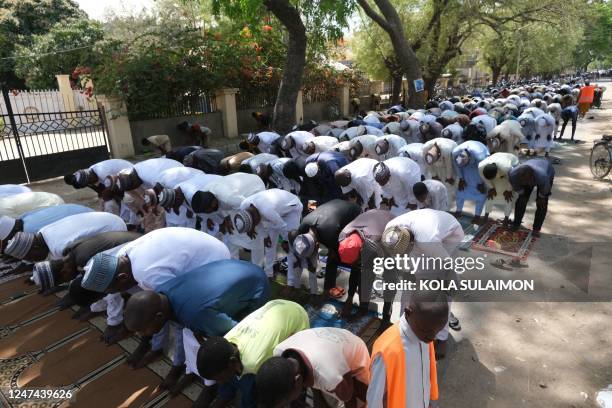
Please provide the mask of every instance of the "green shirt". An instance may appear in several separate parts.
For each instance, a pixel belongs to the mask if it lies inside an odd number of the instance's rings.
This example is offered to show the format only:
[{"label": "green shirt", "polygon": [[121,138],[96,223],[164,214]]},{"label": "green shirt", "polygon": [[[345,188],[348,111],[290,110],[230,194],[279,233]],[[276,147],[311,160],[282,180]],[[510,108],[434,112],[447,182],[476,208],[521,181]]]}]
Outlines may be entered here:
[{"label": "green shirt", "polygon": [[242,374],[256,374],[261,364],[271,357],[276,346],[295,333],[310,328],[308,315],[304,308],[297,303],[280,299],[269,302],[249,315],[241,321],[224,336],[230,342],[237,346],[244,369]]}]

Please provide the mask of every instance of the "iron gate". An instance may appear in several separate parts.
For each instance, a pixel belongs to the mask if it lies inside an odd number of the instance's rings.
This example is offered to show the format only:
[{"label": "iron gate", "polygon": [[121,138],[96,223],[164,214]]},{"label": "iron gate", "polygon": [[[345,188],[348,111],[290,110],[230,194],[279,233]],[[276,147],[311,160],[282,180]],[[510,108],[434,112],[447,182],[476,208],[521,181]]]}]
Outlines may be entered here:
[{"label": "iron gate", "polygon": [[[59,93],[47,92],[44,99],[35,93],[29,93],[28,98],[18,101],[14,93],[12,99],[7,89],[2,90],[4,104],[0,104],[0,184],[33,182],[68,174],[82,168],[86,168],[99,161],[110,158],[102,111],[95,103],[79,101],[79,106],[63,101]],[[57,95],[56,101],[49,95]]]}]

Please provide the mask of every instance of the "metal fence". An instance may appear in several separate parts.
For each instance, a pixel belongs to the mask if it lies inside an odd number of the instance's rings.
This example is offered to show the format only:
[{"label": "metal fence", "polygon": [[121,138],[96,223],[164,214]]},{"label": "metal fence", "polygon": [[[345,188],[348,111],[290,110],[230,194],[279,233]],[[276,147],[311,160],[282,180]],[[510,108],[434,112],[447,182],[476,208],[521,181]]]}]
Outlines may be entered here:
[{"label": "metal fence", "polygon": [[236,107],[238,110],[259,109],[269,108],[275,105],[278,92],[278,86],[271,86],[262,89],[249,91],[241,90],[236,94]]},{"label": "metal fence", "polygon": [[[35,181],[66,174],[109,157],[104,122],[100,109],[92,103],[87,110],[66,110],[75,106],[71,103],[56,99],[53,104],[51,98],[43,97],[37,102],[44,110],[49,107],[50,111],[24,110],[19,99],[15,100],[9,96],[16,93],[3,90],[2,101],[0,105],[0,183],[17,183]],[[34,103],[33,96],[24,101]]]},{"label": "metal fence", "polygon": [[209,94],[202,94],[198,95],[187,95],[180,99],[174,100],[167,104],[165,108],[148,110],[149,109],[128,109],[129,120],[137,120],[158,119],[178,117],[189,116],[194,116],[216,112],[217,108],[214,95]]}]

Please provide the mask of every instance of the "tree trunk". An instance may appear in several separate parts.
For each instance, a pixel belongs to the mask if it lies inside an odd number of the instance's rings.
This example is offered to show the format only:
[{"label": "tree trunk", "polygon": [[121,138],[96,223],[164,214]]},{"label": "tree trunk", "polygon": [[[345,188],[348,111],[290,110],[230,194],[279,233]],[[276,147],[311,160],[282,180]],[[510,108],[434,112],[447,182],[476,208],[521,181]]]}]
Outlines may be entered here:
[{"label": "tree trunk", "polygon": [[392,75],[392,89],[391,102],[391,106],[399,104],[400,100],[400,94],[402,90],[402,86],[403,76],[401,72]]},{"label": "tree trunk", "polygon": [[421,68],[420,63],[414,51],[406,39],[401,21],[396,10],[389,0],[375,0],[375,3],[382,14],[382,16],[372,9],[367,0],[358,0],[359,4],[367,15],[383,29],[386,31],[390,38],[394,51],[394,55],[402,69],[408,84],[408,108],[420,108],[424,107],[424,92],[416,92],[414,81],[422,78]]},{"label": "tree trunk", "polygon": [[492,82],[493,86],[496,86],[500,76],[502,68],[501,66],[491,66],[492,76]]},{"label": "tree trunk", "polygon": [[433,99],[435,92],[435,85],[437,81],[438,77],[439,76],[431,76],[425,75],[424,79],[425,85],[425,90],[429,99]]},{"label": "tree trunk", "polygon": [[296,122],[295,113],[297,98],[300,89],[302,85],[302,79],[306,61],[306,48],[307,40],[305,27],[298,11],[288,0],[265,0],[264,3],[268,10],[274,14],[287,30],[289,35],[286,61],[274,109],[273,122],[273,128],[279,132],[289,132]]}]

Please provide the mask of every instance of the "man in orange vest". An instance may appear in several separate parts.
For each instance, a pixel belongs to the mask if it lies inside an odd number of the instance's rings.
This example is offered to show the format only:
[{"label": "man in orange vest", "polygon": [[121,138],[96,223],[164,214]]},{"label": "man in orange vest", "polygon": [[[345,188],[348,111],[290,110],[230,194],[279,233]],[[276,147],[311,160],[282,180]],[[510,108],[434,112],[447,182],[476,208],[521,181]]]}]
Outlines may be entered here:
[{"label": "man in orange vest", "polygon": [[578,106],[581,118],[584,118],[594,100],[595,87],[590,85],[590,81],[585,81],[585,85],[580,90],[578,98]]},{"label": "man in orange vest", "polygon": [[368,407],[379,408],[429,408],[431,401],[438,401],[438,387],[435,354],[433,342],[437,334],[446,325],[449,311],[446,295],[440,292],[417,292],[412,295],[410,303],[399,322],[387,329],[375,342],[372,351],[372,360],[370,368],[370,382],[366,396]]}]

